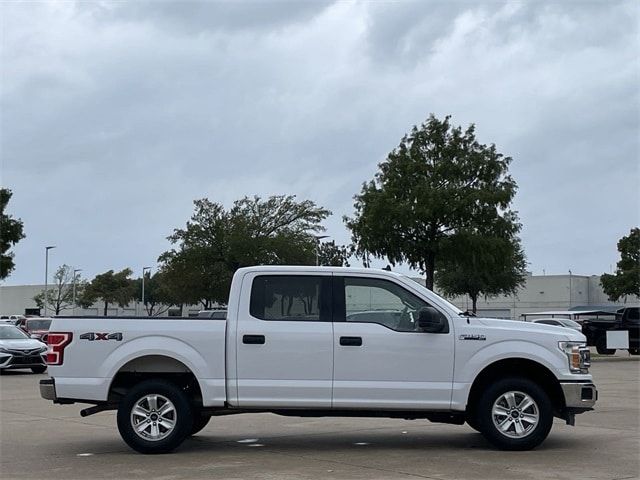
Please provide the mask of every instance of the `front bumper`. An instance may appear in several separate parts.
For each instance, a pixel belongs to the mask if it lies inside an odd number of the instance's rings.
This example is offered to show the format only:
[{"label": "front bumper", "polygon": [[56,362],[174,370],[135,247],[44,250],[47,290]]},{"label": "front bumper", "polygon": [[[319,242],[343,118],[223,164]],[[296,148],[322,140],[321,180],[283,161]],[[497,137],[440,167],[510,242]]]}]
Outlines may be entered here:
[{"label": "front bumper", "polygon": [[17,352],[18,353],[10,352],[0,352],[0,369],[17,369],[46,366],[46,356],[42,353],[34,353],[27,355]]},{"label": "front bumper", "polygon": [[55,388],[55,383],[53,378],[44,379],[39,381],[40,393],[41,397],[47,400],[56,401],[57,399]]},{"label": "front bumper", "polygon": [[597,390],[594,384],[589,382],[562,382],[560,383],[565,399],[565,406],[570,409],[592,409],[597,400],[598,394]]}]

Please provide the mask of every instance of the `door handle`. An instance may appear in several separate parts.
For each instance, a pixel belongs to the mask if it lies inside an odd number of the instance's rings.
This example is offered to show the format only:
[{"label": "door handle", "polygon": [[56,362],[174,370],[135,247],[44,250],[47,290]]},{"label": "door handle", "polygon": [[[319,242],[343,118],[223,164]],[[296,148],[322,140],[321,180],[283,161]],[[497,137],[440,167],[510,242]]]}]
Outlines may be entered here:
[{"label": "door handle", "polygon": [[243,335],[243,343],[246,344],[265,344],[265,336],[263,335]]},{"label": "door handle", "polygon": [[343,336],[342,338],[341,336],[339,342],[341,346],[362,346],[362,337],[348,336]]}]

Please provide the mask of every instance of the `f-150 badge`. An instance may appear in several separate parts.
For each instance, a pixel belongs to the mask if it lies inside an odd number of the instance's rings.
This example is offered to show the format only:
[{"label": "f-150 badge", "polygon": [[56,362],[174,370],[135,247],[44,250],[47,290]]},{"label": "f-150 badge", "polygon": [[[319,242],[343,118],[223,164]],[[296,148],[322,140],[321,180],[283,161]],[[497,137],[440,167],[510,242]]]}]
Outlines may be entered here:
[{"label": "f-150 badge", "polygon": [[481,334],[463,334],[459,336],[459,340],[475,340],[484,341],[486,340],[486,336]]},{"label": "f-150 badge", "polygon": [[109,341],[107,340],[123,341],[123,334],[119,332],[115,333],[99,333],[89,332],[87,333],[81,334],[79,338],[83,340],[95,341],[102,340]]}]

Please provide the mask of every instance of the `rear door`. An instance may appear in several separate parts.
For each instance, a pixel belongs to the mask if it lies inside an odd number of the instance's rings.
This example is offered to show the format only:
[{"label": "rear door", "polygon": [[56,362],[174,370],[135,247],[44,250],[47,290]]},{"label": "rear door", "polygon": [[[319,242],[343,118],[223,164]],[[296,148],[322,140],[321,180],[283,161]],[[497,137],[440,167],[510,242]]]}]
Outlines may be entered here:
[{"label": "rear door", "polygon": [[333,361],[333,328],[331,320],[331,273],[310,275],[294,273],[281,274],[261,273],[256,272],[245,276],[242,287],[242,298],[251,298],[248,306],[245,301],[240,307],[237,326],[237,372],[238,404],[242,407],[306,407],[329,408],[331,404]]},{"label": "rear door", "polygon": [[335,275],[334,280],[334,368],[333,408],[412,409],[449,409],[451,400],[454,358],[454,334],[450,319],[443,313],[448,328],[441,333],[427,333],[420,330],[417,325],[418,312],[424,307],[433,306],[400,284],[389,279]]}]

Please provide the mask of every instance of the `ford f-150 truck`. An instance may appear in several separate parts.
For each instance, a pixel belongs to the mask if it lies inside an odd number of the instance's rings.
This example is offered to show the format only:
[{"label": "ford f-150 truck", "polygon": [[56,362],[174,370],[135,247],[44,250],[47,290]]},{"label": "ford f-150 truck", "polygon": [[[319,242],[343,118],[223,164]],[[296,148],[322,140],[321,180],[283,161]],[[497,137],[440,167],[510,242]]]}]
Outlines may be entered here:
[{"label": "ford f-150 truck", "polygon": [[535,448],[547,437],[556,416],[573,425],[575,415],[593,409],[598,394],[588,371],[590,358],[583,334],[567,328],[513,321],[471,317],[408,277],[382,270],[321,267],[259,266],[239,269],[233,276],[226,319],[99,317],[54,318],[48,338],[49,378],[40,382],[41,396],[58,404],[85,403],[93,405],[81,411],[82,416],[117,408],[117,426],[125,443],[141,453],[161,453],[173,450],[187,437],[199,432],[214,416],[266,411],[287,416],[361,416],[418,419],[470,425],[498,447],[509,451]]}]

